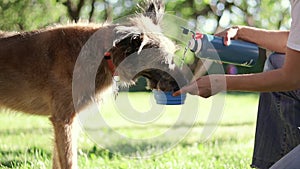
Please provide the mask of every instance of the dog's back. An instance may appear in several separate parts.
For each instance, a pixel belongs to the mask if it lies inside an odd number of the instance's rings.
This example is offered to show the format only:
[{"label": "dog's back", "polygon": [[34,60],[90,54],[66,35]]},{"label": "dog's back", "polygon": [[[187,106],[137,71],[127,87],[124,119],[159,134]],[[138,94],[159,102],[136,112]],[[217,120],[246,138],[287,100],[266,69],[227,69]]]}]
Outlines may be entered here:
[{"label": "dog's back", "polygon": [[58,94],[55,92],[66,92],[66,89],[71,94],[71,84],[74,65],[81,48],[90,36],[96,30],[92,27],[90,28],[84,27],[84,28],[73,26],[67,26],[23,33],[16,33],[0,32],[0,105],[4,107],[27,113],[45,115],[51,115],[51,99],[54,99],[53,96]]}]

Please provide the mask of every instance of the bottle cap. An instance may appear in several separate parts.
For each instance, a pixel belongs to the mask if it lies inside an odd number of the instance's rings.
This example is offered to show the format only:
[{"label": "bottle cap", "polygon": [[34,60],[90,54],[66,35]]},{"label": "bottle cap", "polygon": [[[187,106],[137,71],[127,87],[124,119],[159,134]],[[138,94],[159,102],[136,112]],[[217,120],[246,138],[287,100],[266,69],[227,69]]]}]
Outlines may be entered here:
[{"label": "bottle cap", "polygon": [[202,43],[202,42],[201,38],[197,39],[191,39],[188,44],[188,48],[193,52],[195,53],[199,53],[201,49]]}]

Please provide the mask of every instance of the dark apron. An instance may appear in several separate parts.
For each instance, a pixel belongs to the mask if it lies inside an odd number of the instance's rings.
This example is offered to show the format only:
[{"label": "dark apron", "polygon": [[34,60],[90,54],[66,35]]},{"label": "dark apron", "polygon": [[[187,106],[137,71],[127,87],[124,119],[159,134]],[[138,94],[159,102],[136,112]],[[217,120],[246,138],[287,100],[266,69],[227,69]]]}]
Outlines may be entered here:
[{"label": "dark apron", "polygon": [[[259,103],[255,139],[254,152],[251,167],[255,168],[264,169],[268,169],[276,162],[289,152],[299,144],[300,144],[300,131],[298,127],[300,127],[300,90],[285,92],[281,92],[261,93]],[[284,55],[280,54],[272,54],[266,62],[265,67],[265,71],[276,69],[280,68],[283,64],[284,60]],[[300,160],[300,153],[299,155],[299,162]],[[298,168],[300,169],[300,165]]]}]

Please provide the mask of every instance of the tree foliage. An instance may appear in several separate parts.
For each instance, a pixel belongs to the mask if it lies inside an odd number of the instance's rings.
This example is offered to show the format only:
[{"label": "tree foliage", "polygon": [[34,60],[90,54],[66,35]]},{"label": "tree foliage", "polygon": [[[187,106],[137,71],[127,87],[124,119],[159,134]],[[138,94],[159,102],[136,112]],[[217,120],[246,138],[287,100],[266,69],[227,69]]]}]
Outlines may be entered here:
[{"label": "tree foliage", "polygon": [[13,31],[26,30],[35,29],[41,27],[54,23],[60,22],[60,18],[64,16],[65,12],[63,8],[57,4],[54,0],[2,0],[0,3],[0,29],[3,30],[15,30]]},{"label": "tree foliage", "polygon": [[[213,33],[218,30],[226,28],[232,25],[247,25],[271,29],[288,29],[290,24],[289,5],[289,0],[203,0],[165,0],[167,12],[183,18],[189,21],[190,25],[206,33]],[[0,17],[1,15],[0,26],[0,30],[12,30],[17,31],[37,29],[49,25],[57,23],[64,23],[72,21],[76,22],[80,20],[86,20],[92,22],[98,22],[111,21],[116,18],[122,17],[132,13],[138,1],[136,0],[2,0],[0,3]]]}]

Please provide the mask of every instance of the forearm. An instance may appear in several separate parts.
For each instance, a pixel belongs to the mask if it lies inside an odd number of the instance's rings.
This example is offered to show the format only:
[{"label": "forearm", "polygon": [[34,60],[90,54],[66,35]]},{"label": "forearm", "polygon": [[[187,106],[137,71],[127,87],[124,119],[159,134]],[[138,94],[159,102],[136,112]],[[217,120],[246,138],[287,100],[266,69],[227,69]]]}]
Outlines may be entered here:
[{"label": "forearm", "polygon": [[282,68],[266,72],[254,74],[236,75],[225,75],[226,77],[227,91],[251,91],[262,92],[283,91],[287,91],[291,90],[300,89],[300,71],[299,67],[300,59],[300,52],[287,48],[286,57],[285,62]]},{"label": "forearm", "polygon": [[268,30],[245,26],[237,26],[238,30],[236,38],[239,39],[255,43],[260,46],[269,50],[281,53],[285,53],[286,51],[286,46],[289,33],[289,31]]},{"label": "forearm", "polygon": [[266,72],[254,74],[236,75],[226,75],[226,79],[227,89],[229,91],[245,91],[262,92],[283,91],[293,90],[295,86],[288,82],[288,78],[285,77],[281,70],[275,70],[273,71]]},{"label": "forearm", "polygon": [[300,51],[293,50],[287,47],[286,54],[285,62],[282,68],[261,73],[254,74],[234,75],[223,75],[225,74],[218,75],[214,74],[206,76],[201,77],[195,81],[188,85],[175,92],[173,95],[177,96],[182,93],[189,93],[194,95],[198,95],[206,98],[217,93],[225,90],[230,91],[243,91],[266,92],[285,91],[289,91],[293,90],[300,89],[300,71],[299,67],[300,59]]}]

